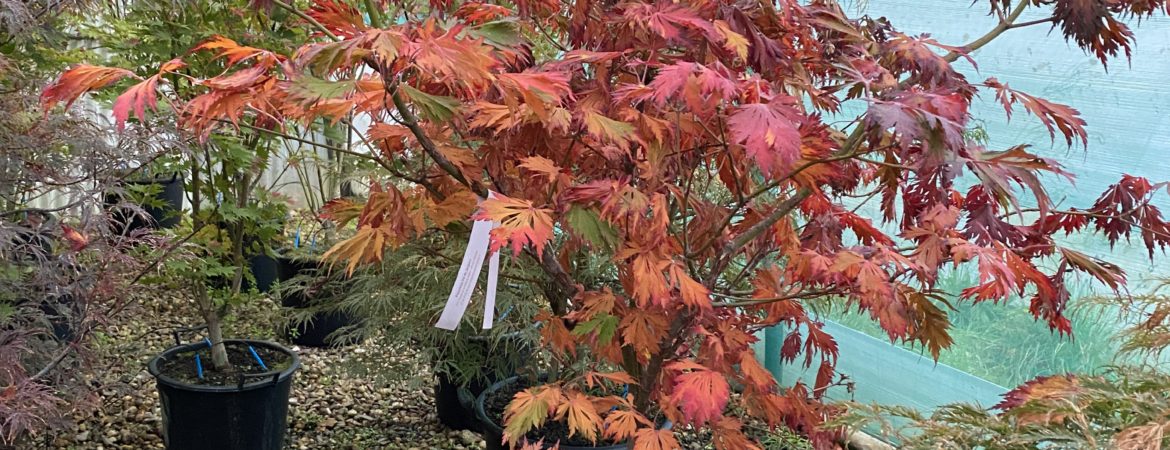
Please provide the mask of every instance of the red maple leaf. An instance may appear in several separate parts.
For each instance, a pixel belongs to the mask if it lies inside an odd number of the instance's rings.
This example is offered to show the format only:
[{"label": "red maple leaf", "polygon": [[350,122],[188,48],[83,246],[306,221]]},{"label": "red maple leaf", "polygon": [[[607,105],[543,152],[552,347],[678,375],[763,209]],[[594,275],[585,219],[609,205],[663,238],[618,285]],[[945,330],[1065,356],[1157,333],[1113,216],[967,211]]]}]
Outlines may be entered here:
[{"label": "red maple leaf", "polygon": [[727,119],[733,141],[744,144],[748,154],[766,173],[775,174],[801,157],[801,135],[799,130],[800,112],[791,104],[791,99],[775,100],[769,103],[754,103],[741,106]]},{"label": "red maple leaf", "polygon": [[690,361],[680,361],[669,364],[668,370],[685,371],[675,376],[670,400],[681,408],[682,413],[688,422],[697,426],[701,426],[722,416],[723,412],[726,407],[729,397],[730,388],[724,376],[705,367]]}]

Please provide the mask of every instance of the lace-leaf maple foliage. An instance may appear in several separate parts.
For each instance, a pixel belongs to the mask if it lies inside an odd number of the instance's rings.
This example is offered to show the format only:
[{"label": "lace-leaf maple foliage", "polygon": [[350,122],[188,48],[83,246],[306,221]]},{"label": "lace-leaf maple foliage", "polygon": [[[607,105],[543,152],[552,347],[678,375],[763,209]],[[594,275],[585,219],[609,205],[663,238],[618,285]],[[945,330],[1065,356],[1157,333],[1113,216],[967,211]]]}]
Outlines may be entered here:
[{"label": "lace-leaf maple foliage", "polygon": [[[676,445],[672,430],[654,428],[664,418],[678,425],[711,428],[718,448],[752,448],[741,427],[749,419],[798,430],[823,449],[837,445],[838,431],[819,426],[838,411],[819,400],[835,377],[838,344],[804,308],[804,300],[828,297],[870,314],[894,340],[919,342],[936,355],[952,342],[935,277],[942,266],[972,264],[981,278],[961,296],[977,303],[1028,295],[1033,315],[1061,333],[1069,333],[1066,281],[1079,274],[1120,289],[1126,277],[1118,267],[1056,243],[1057,234],[1099,231],[1111,243],[1137,234],[1151,252],[1170,243],[1170,226],[1150,200],[1167,186],[1129,175],[1084,209],[1056,209],[1046,191],[1068,175],[1057,160],[1037,156],[1025,145],[988,149],[966,137],[972,99],[979,94],[999,99],[1008,114],[1026,112],[1070,145],[1086,142],[1085,121],[1075,109],[1008,88],[1007,80],[971,81],[952,65],[1012,28],[1053,23],[1068,39],[1104,61],[1131,49],[1133,36],[1118,17],[1167,13],[1165,1],[1040,0],[990,2],[999,24],[972,43],[956,46],[901,33],[884,19],[852,18],[835,2],[631,1],[400,2],[315,0],[304,11],[279,0],[255,2],[293,14],[317,35],[296,50],[253,48],[226,37],[212,37],[187,57],[219,57],[225,71],[196,79],[169,61],[118,98],[118,121],[142,116],[172,76],[188,78],[206,93],[175,107],[190,132],[201,136],[239,125],[281,134],[284,124],[370,120],[363,147],[347,150],[387,168],[357,219],[358,241],[339,244],[329,256],[339,261],[377,262],[386,249],[464,217],[496,220],[492,247],[505,249],[545,272],[542,337],[552,353],[590,369],[579,376],[562,376],[517,396],[508,413],[507,440],[519,445],[529,428],[567,416],[572,434],[632,440],[637,450]],[[783,388],[755,363],[754,332],[779,323],[789,327],[781,356],[816,368],[812,384]],[[64,74],[44,95],[47,102],[67,102],[107,81],[85,65]],[[612,267],[610,279],[578,280],[579,266],[601,253]],[[862,105],[854,120],[827,120],[847,104]],[[608,395],[596,384],[630,386],[629,396]],[[1018,21],[1028,8],[1052,14],[1042,21]],[[879,199],[880,213],[857,208],[857,199]],[[581,394],[593,397],[590,413]]]}]

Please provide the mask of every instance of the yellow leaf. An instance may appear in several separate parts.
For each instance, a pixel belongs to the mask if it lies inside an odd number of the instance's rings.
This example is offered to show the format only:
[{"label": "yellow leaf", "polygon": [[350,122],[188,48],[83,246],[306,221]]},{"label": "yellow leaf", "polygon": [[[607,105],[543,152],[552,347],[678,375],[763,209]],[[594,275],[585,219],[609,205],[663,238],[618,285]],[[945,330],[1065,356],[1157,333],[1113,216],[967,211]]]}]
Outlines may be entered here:
[{"label": "yellow leaf", "polygon": [[730,29],[729,25],[724,20],[716,20],[714,23],[717,33],[724,39],[723,46],[728,50],[733,52],[742,59],[746,60],[749,43],[747,39],[742,35]]},{"label": "yellow leaf", "polygon": [[584,116],[584,121],[587,131],[593,136],[601,140],[612,143],[621,147],[626,147],[631,140],[631,136],[634,132],[634,128],[631,124],[609,118],[594,111],[587,111]]},{"label": "yellow leaf", "polygon": [[538,388],[529,388],[516,394],[505,411],[505,423],[504,436],[511,446],[521,439],[531,429],[543,426],[549,414],[550,405],[547,400],[546,396],[538,395],[543,391]]},{"label": "yellow leaf", "polygon": [[653,424],[638,412],[633,410],[616,410],[609,413],[606,418],[604,430],[604,436],[608,439],[619,442],[627,440],[635,434],[639,425],[648,427]]}]

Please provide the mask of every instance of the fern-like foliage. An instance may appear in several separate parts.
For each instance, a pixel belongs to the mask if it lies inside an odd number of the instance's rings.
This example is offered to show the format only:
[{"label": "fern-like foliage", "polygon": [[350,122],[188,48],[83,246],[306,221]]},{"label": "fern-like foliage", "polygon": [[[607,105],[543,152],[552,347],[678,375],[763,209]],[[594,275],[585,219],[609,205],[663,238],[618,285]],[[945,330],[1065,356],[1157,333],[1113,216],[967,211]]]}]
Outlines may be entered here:
[{"label": "fern-like foliage", "polygon": [[[375,340],[385,348],[420,364],[432,366],[434,371],[459,384],[482,382],[507,375],[529,359],[538,337],[533,318],[542,300],[539,287],[542,283],[539,272],[512,264],[510,255],[502,255],[500,279],[496,297],[495,324],[491,330],[482,330],[485,281],[481,278],[460,327],[453,332],[434,327],[454,283],[466,245],[466,234],[433,233],[385,254],[381,263],[365,267],[348,278],[341,267],[319,271],[316,276],[296,279],[279,289],[313,289],[313,305],[293,312],[293,323],[309,320],[316,313],[332,311],[344,312],[359,319],[359,324],[339,331],[329,339],[342,340],[358,338]],[[413,377],[413,373],[383,373],[387,381],[404,381]]]}]

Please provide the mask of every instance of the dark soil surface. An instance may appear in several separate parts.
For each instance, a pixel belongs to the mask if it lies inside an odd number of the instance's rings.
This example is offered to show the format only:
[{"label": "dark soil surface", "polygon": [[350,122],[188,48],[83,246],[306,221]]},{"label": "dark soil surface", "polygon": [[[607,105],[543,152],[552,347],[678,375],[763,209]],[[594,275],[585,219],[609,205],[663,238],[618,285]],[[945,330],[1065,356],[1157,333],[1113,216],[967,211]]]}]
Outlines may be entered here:
[{"label": "dark soil surface", "polygon": [[[291,363],[291,356],[270,347],[259,345],[252,347],[266,366],[261,366],[249,350],[248,344],[229,342],[225,346],[230,366],[227,370],[216,370],[211,363],[210,348],[205,347],[196,351],[179,353],[159,363],[161,373],[177,380],[194,385],[227,386],[238,385],[241,374],[256,374],[286,369]],[[199,378],[195,355],[198,355],[203,371],[203,377]]]},{"label": "dark soil surface", "polygon": [[[619,444],[601,438],[595,444],[579,435],[569,436],[569,428],[566,422],[548,420],[542,428],[531,431],[526,435],[527,439],[534,442],[543,439],[545,443],[555,443],[559,442],[561,446],[594,447],[601,447]],[[490,393],[485,397],[484,408],[488,417],[499,426],[503,427],[505,410],[515,395],[531,385],[522,377],[517,382],[506,385],[500,389]]]}]

